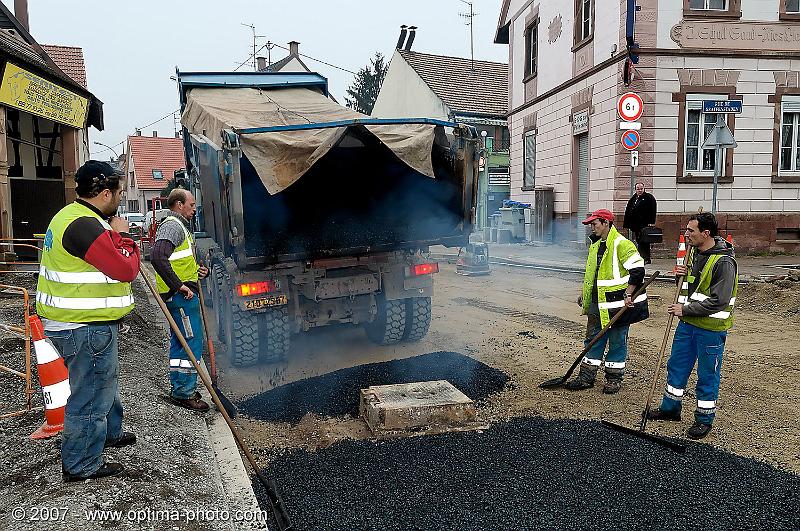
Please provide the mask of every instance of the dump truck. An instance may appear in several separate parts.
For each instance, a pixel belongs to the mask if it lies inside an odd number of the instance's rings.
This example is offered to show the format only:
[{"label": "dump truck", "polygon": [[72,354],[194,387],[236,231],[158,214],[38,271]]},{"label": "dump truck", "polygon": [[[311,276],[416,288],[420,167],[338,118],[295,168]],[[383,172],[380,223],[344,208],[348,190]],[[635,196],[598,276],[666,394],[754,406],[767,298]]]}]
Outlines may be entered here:
[{"label": "dump truck", "polygon": [[218,339],[225,343],[233,366],[246,366],[285,358],[293,335],[323,326],[342,323],[363,326],[369,339],[379,344],[421,340],[430,326],[433,277],[440,267],[429,256],[430,245],[465,246],[473,225],[480,144],[474,128],[432,118],[372,118],[342,106],[329,95],[327,79],[316,73],[251,72],[247,73],[176,72],[188,178],[199,205],[194,227],[199,258],[212,271],[203,288],[209,310],[216,320]]}]

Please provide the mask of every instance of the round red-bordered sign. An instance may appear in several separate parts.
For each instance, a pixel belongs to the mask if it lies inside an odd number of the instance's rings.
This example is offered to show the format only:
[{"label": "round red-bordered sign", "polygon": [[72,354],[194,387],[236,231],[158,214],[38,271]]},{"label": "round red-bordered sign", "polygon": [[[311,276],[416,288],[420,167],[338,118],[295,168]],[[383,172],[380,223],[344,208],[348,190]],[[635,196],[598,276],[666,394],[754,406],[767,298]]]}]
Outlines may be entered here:
[{"label": "round red-bordered sign", "polygon": [[640,136],[637,130],[628,130],[623,133],[620,141],[623,147],[627,150],[633,150],[639,147],[640,143]]},{"label": "round red-bordered sign", "polygon": [[637,93],[630,92],[623,95],[619,98],[617,108],[620,118],[626,121],[636,121],[641,117],[643,110],[643,102],[641,98]]}]

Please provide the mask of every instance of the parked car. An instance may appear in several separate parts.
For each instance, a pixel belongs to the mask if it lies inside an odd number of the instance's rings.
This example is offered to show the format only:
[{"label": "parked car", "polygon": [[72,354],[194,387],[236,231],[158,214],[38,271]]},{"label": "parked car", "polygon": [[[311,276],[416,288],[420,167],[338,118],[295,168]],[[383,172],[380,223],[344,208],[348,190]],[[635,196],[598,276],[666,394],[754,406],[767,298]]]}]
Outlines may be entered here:
[{"label": "parked car", "polygon": [[140,239],[144,232],[145,215],[138,212],[129,212],[121,215],[122,217],[128,221],[130,229],[129,232],[134,239],[136,240]]}]

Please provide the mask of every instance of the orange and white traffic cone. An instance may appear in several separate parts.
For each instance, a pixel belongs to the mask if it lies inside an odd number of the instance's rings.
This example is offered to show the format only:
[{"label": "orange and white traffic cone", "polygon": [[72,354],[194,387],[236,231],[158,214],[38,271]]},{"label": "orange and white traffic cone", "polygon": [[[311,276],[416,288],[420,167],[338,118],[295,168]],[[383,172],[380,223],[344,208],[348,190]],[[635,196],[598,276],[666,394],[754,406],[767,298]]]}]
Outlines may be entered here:
[{"label": "orange and white traffic cone", "polygon": [[[685,241],[685,237],[682,233],[679,237],[679,242],[676,262],[676,266],[680,266],[685,265],[685,259],[687,252]],[[673,269],[673,273],[677,270]]]},{"label": "orange and white traffic cone", "polygon": [[732,235],[729,232],[726,237],[726,242],[732,245],[733,246],[734,244]]},{"label": "orange and white traffic cone", "polygon": [[63,359],[52,343],[45,335],[43,325],[38,315],[31,315],[29,320],[37,361],[38,374],[44,397],[45,415],[45,423],[31,435],[31,439],[42,439],[54,436],[63,430],[65,408],[70,391],[68,372]]}]

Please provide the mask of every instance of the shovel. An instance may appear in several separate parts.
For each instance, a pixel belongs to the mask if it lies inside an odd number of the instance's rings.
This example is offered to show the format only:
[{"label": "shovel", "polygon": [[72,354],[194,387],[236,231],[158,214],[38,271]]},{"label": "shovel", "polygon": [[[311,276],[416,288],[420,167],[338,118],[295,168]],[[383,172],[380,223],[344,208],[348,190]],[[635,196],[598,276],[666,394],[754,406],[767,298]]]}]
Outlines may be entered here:
[{"label": "shovel", "polygon": [[237,412],[237,408],[224,394],[219,388],[217,376],[215,351],[212,338],[209,333],[203,291],[203,287],[198,277],[198,287],[202,320],[204,332],[206,338],[210,364],[210,375],[212,386],[219,397],[221,403],[230,417],[235,419]]},{"label": "shovel", "polygon": [[[641,421],[638,430],[617,424],[604,420],[600,421],[602,425],[611,429],[643,438],[669,448],[679,453],[685,453],[687,447],[683,444],[669,439],[645,433],[645,429],[647,424],[647,417],[650,410],[650,403],[658,381],[658,377],[674,319],[674,314],[670,314],[661,345],[655,367],[651,385],[643,412]],[[677,304],[685,277],[683,274],[677,280],[677,285],[675,295],[673,299],[673,304]],[[690,247],[686,259],[687,267],[691,267],[691,261],[693,256],[694,248]]]},{"label": "shovel", "polygon": [[141,275],[154,298],[164,314],[172,330],[185,351],[211,397],[215,405],[230,429],[238,445],[266,492],[278,529],[282,531],[291,529],[292,525],[282,499],[278,493],[274,481],[263,474],[257,464],[254,457],[244,442],[241,435],[223,406],[218,395],[208,377],[201,369],[197,360],[165,304],[159,295],[154,285],[143,269]]},{"label": "shovel", "polygon": [[[597,341],[599,341],[613,325],[625,312],[629,307],[623,306],[621,310],[614,315],[607,325],[603,327],[600,331],[585,347],[580,353],[574,362],[568,370],[562,377],[551,379],[540,384],[539,387],[545,389],[551,389],[561,387],[566,383],[585,355]],[[659,276],[660,272],[656,270],[633,295],[631,300],[634,300]]]}]

